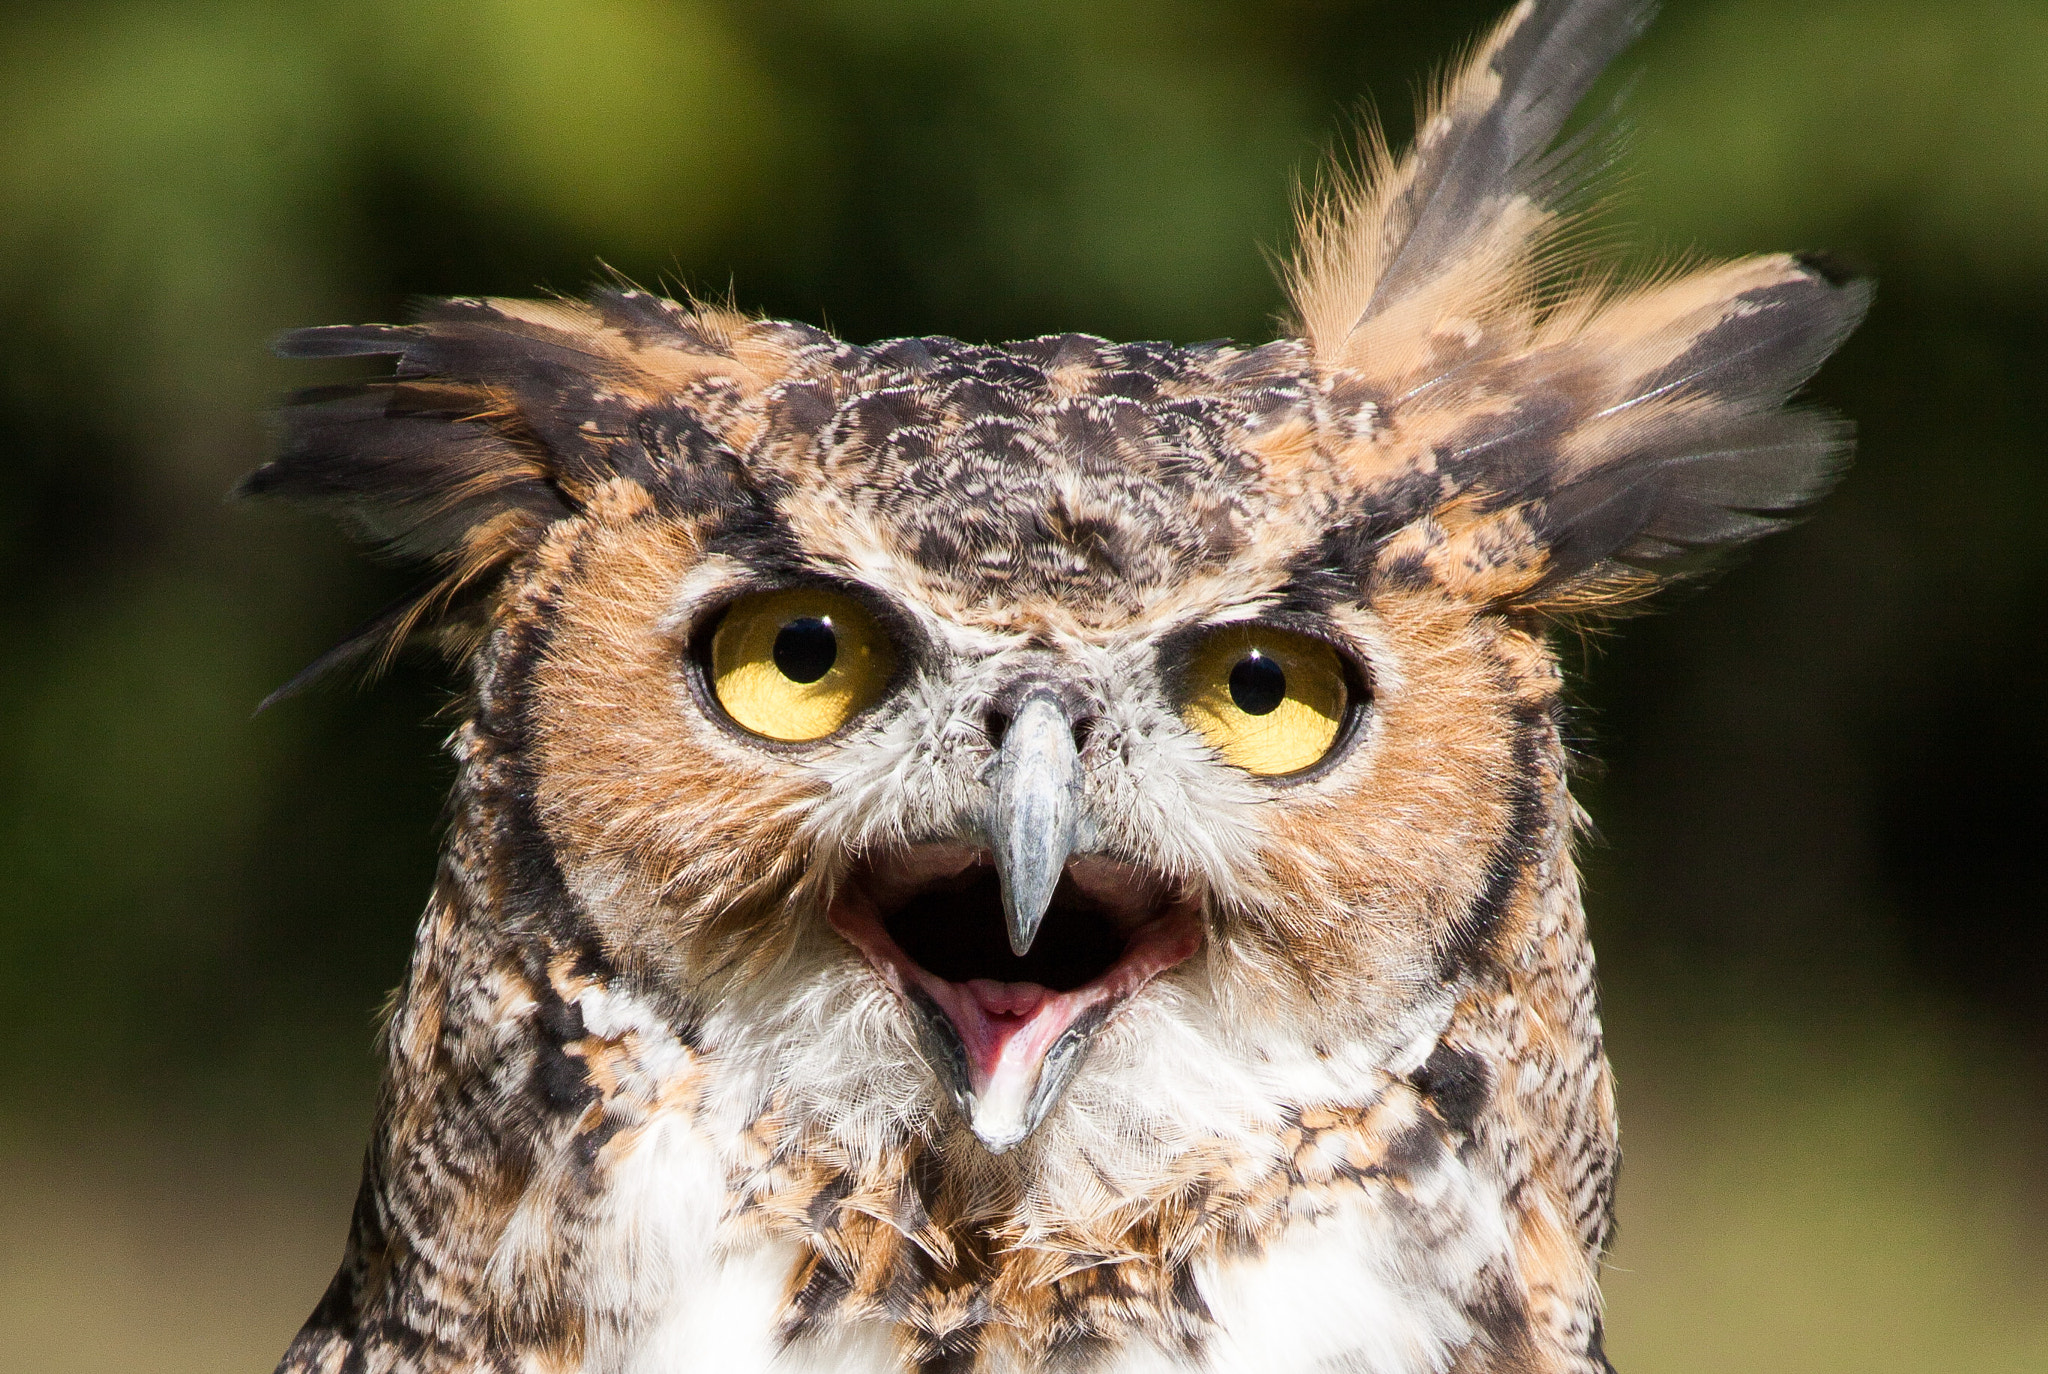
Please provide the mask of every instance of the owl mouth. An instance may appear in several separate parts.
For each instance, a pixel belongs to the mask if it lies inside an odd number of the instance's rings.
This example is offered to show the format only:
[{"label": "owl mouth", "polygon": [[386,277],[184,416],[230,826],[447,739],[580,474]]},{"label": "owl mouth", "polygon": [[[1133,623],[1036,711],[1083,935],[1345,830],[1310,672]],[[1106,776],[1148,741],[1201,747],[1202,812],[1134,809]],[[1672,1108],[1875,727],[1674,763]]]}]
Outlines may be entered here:
[{"label": "owl mouth", "polygon": [[912,846],[859,865],[842,886],[829,911],[831,925],[856,946],[910,1009],[927,1057],[978,1138],[994,1153],[1010,1149],[1034,1130],[1079,1067],[1097,1030],[1139,989],[1195,952],[1201,942],[1200,895],[1140,867],[1092,854],[1067,860],[1040,928],[1026,953],[1014,953],[1006,932],[1000,878],[988,850],[946,843]]}]

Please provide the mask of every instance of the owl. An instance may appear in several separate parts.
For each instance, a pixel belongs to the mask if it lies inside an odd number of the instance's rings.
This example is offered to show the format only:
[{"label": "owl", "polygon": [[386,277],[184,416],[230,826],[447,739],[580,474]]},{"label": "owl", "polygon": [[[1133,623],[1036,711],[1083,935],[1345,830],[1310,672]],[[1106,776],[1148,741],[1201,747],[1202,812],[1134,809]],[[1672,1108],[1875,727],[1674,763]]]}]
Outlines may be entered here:
[{"label": "owl", "polygon": [[464,666],[449,835],[384,1043],[385,1079],[343,1266],[282,1361],[281,1371],[1354,1371],[1358,1374],[1592,1374],[1606,1369],[1597,1274],[1611,1230],[1617,1130],[1573,845],[1555,630],[1616,609],[1781,525],[1830,486],[1848,456],[1843,423],[1787,402],[1861,317],[1869,292],[1822,260],[1773,255],[1628,279],[1573,258],[1568,205],[1600,138],[1559,139],[1570,109],[1647,16],[1633,0],[1524,0],[1443,84],[1403,157],[1378,144],[1304,196],[1285,336],[1262,345],[1117,343],[1074,333],[990,346],[931,336],[853,346],[816,329],[614,286],[575,300],[446,299],[409,324],[314,328],[287,337],[292,357],[396,359],[391,372],[294,398],[277,455],[244,490],[321,504],[427,571],[427,581],[310,672],[432,635]]}]

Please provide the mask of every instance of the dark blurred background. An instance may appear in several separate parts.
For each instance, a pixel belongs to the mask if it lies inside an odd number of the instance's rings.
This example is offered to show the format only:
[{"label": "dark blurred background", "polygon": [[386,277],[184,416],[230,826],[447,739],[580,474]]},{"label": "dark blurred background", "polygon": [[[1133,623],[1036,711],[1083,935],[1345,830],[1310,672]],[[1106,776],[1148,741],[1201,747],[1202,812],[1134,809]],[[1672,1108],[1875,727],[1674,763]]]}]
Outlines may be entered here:
[{"label": "dark blurred background", "polygon": [[[1263,253],[1287,247],[1290,188],[1368,93],[1401,136],[1420,80],[1497,9],[1464,0],[583,0],[65,1],[0,10],[0,649],[0,1247],[0,1366],[13,1371],[268,1369],[337,1259],[373,1090],[372,1011],[399,976],[434,861],[448,674],[410,660],[372,693],[330,687],[252,719],[253,704],[383,600],[396,584],[317,522],[222,497],[265,452],[265,409],[304,377],[265,350],[290,325],[403,317],[412,296],[579,289],[608,265],[645,283],[694,288],[860,339],[938,331],[979,341],[1076,328],[1118,337],[1269,338],[1280,297]],[[1635,139],[1612,219],[1645,255],[1829,247],[1878,276],[1876,310],[1813,389],[1860,424],[1859,464],[1821,514],[1703,592],[1570,646],[1597,836],[1585,852],[1625,1122],[1621,1241],[1610,1276],[1612,1350],[1624,1373],[2048,1369],[2048,632],[2048,7],[2039,0],[1676,0],[1626,67]]]}]

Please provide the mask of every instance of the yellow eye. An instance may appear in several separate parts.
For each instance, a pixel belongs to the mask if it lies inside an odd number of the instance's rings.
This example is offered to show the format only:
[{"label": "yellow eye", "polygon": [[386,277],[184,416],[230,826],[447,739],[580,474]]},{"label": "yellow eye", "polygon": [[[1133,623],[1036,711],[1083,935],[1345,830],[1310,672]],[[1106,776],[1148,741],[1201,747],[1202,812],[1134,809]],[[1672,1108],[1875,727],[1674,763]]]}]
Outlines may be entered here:
[{"label": "yellow eye", "polygon": [[777,741],[803,742],[828,736],[882,695],[895,671],[893,647],[873,616],[850,596],[822,588],[793,588],[743,596],[727,610],[710,641],[711,687],[719,703],[735,722],[754,733]]},{"label": "yellow eye", "polygon": [[1344,723],[1351,695],[1342,662],[1331,645],[1312,637],[1259,625],[1227,626],[1211,634],[1196,650],[1186,672],[1183,717],[1227,762],[1262,777],[1301,772],[1321,761],[1335,744]]}]

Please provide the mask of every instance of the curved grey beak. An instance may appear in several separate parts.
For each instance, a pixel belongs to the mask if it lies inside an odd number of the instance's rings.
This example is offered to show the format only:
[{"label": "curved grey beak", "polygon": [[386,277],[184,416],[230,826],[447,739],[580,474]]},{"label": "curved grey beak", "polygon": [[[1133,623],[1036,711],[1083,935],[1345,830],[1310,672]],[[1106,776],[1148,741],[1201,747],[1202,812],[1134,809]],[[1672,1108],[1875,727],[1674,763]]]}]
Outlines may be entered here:
[{"label": "curved grey beak", "polygon": [[1020,958],[1030,950],[1076,841],[1080,808],[1080,766],[1070,718],[1054,693],[1041,690],[1028,695],[1013,715],[990,773],[991,797],[985,825],[1000,883],[1009,944]]}]

